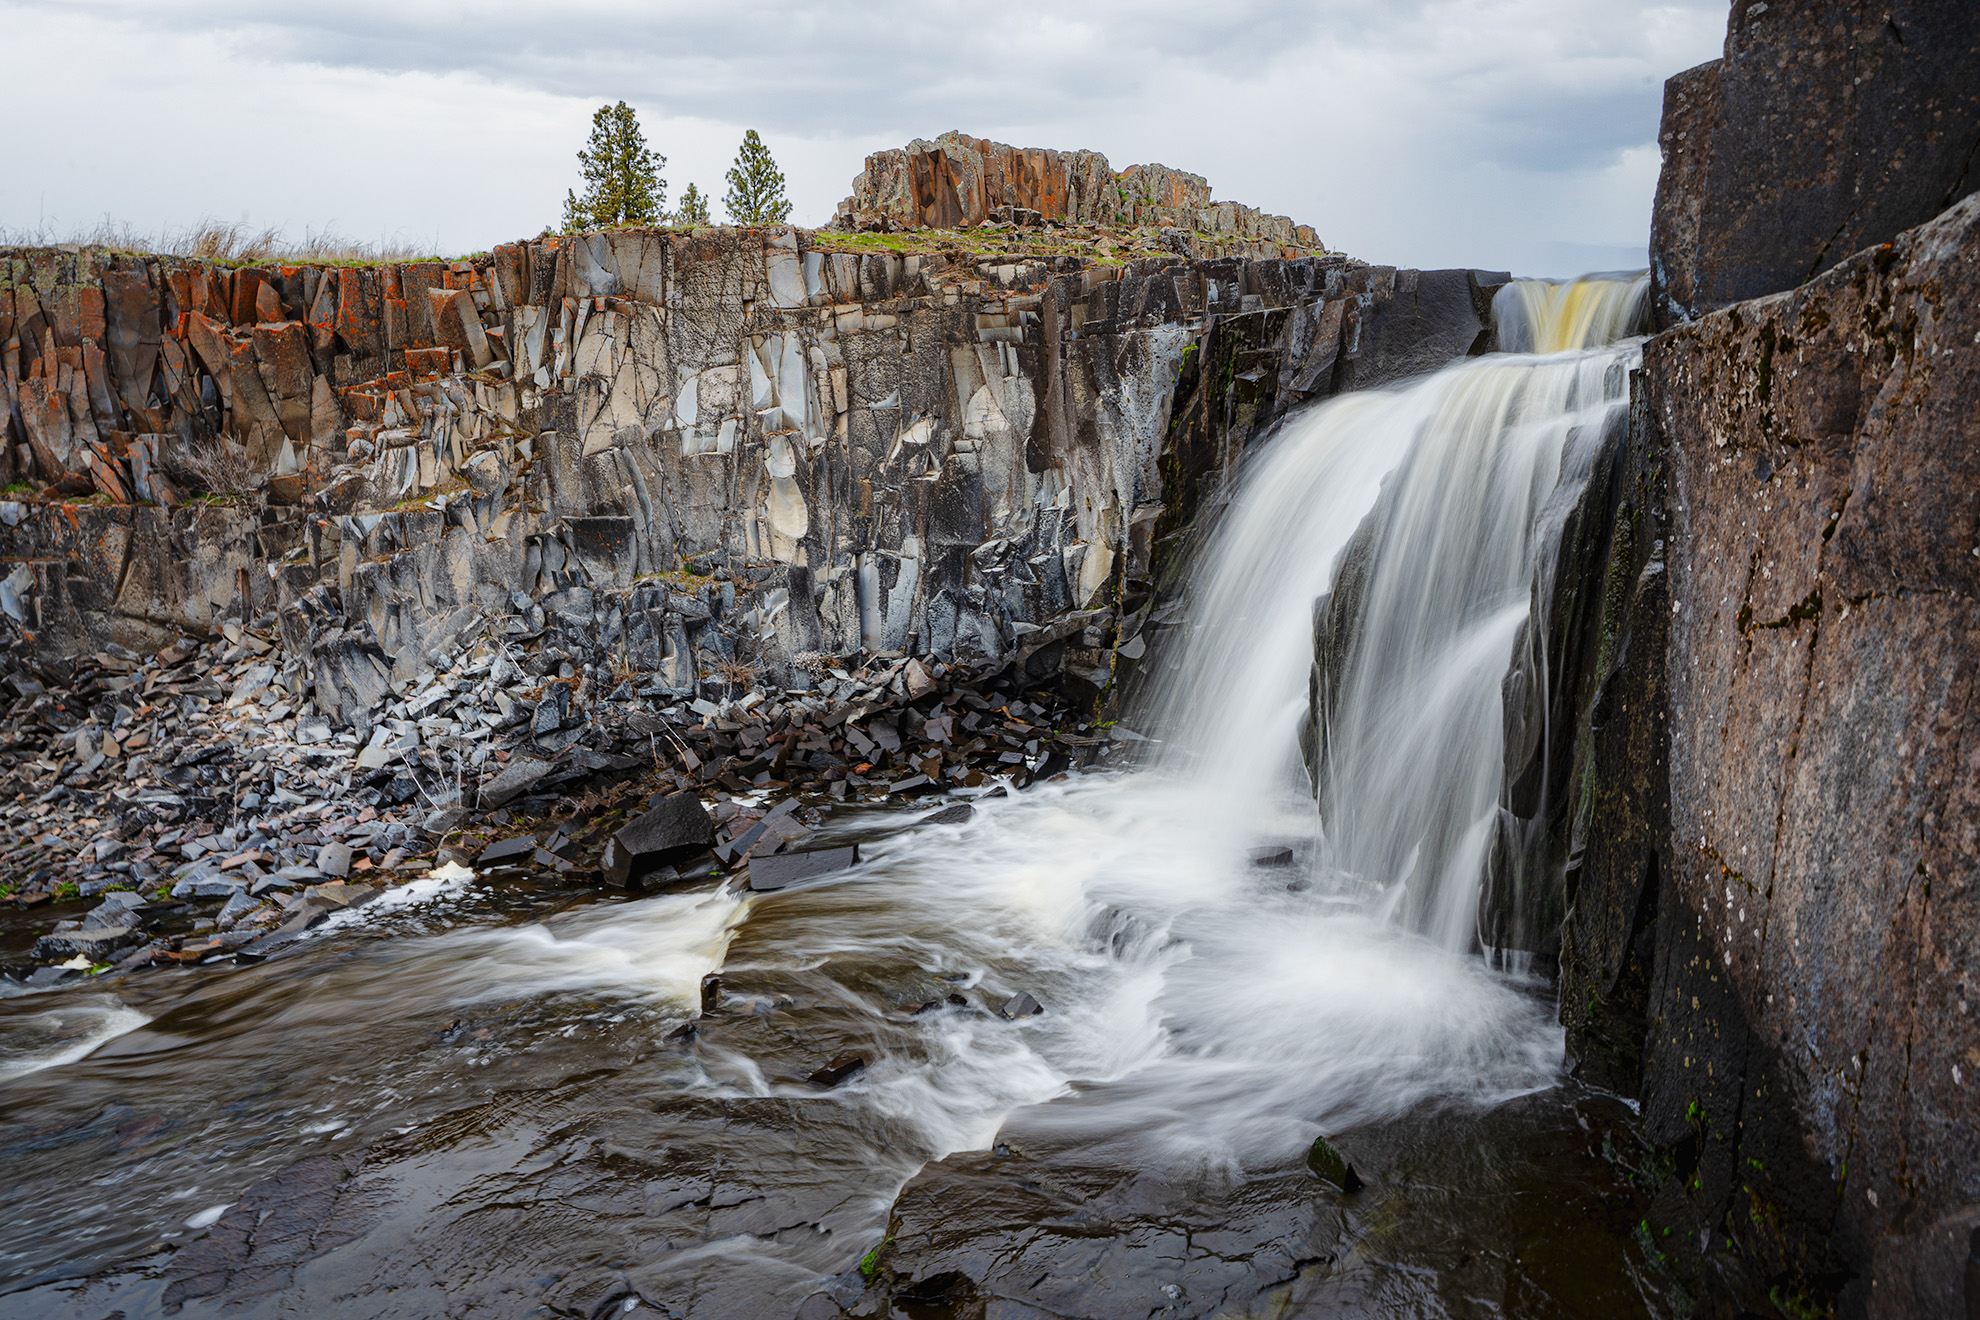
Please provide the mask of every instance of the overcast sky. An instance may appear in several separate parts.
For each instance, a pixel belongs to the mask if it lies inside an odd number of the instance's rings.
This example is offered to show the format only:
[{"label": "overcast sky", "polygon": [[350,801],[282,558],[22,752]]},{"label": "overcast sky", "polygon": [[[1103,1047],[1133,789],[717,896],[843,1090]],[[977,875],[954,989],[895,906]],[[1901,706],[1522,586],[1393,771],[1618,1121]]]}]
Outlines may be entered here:
[{"label": "overcast sky", "polygon": [[954,128],[1014,144],[1102,150],[1116,168],[1154,160],[1207,176],[1215,194],[1312,223],[1330,246],[1370,260],[1423,267],[1474,266],[1556,275],[1644,265],[1662,80],[1720,52],[1726,0],[1131,0],[965,3],[948,0],[772,0],[726,4],[581,0],[523,4],[502,0],[0,0],[1,114],[10,127],[0,229],[74,231],[108,215],[150,231],[212,217],[301,232],[328,226],[358,239],[405,238],[464,253],[535,233],[556,220],[597,104],[628,100],[667,163],[670,202],[690,180],[715,197],[744,128],[758,128],[786,173],[798,223],[826,222],[869,152]]}]

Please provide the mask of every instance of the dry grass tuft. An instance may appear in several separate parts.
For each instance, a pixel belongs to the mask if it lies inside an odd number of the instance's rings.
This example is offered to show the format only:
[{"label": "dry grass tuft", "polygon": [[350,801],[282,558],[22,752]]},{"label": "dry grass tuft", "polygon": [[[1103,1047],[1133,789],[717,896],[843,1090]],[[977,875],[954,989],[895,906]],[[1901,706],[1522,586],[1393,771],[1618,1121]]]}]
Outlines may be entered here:
[{"label": "dry grass tuft", "polygon": [[240,264],[280,261],[311,264],[386,262],[439,259],[445,255],[435,243],[410,242],[398,237],[367,243],[351,239],[332,228],[306,229],[301,241],[286,240],[280,227],[255,229],[241,222],[226,222],[208,216],[189,226],[149,233],[107,216],[93,227],[64,229],[45,223],[34,229],[0,229],[0,246],[54,247],[67,245]]},{"label": "dry grass tuft", "polygon": [[177,448],[170,466],[201,493],[212,495],[226,495],[247,491],[259,484],[262,474],[249,456],[245,447],[222,437],[216,437]]},{"label": "dry grass tuft", "polygon": [[725,659],[717,662],[713,667],[713,675],[728,685],[746,689],[754,686],[758,679],[760,671],[754,663],[740,659]]}]

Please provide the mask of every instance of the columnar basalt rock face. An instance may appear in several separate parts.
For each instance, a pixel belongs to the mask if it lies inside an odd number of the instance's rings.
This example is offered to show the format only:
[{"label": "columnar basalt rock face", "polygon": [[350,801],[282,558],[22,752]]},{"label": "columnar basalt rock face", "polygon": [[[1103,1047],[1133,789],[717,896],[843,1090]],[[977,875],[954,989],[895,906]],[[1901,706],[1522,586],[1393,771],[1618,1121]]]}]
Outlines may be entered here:
[{"label": "columnar basalt rock face", "polygon": [[[278,611],[289,651],[307,657],[320,709],[347,721],[491,621],[579,664],[630,669],[678,692],[739,653],[775,672],[806,652],[911,651],[997,662],[1022,652],[1028,630],[1102,602],[1151,569],[1156,541],[1187,526],[1196,498],[1259,429],[1297,401],[1397,377],[1482,348],[1493,276],[1371,268],[1336,257],[1194,261],[1168,254],[1111,267],[1077,257],[833,250],[799,229],[614,232],[504,246],[471,261],[374,268],[241,268],[86,252],[9,252],[8,387],[22,398],[10,458],[48,493],[0,506],[11,616],[42,654],[160,645],[176,634]],[[247,495],[217,504],[174,505],[213,454],[231,455]],[[1111,656],[1054,654],[1100,688],[1111,680]],[[733,581],[716,595],[669,575],[715,562]],[[1207,382],[1191,364],[1245,362]]]},{"label": "columnar basalt rock face", "polygon": [[1936,215],[1980,186],[1980,5],[1919,0],[1897,4],[1844,0],[1807,4],[1736,0],[1722,58],[1676,76],[1667,85],[1661,140],[1665,162],[1652,221],[1653,309],[1659,325],[1670,325],[1736,301],[1793,288],[1851,255]]},{"label": "columnar basalt rock face", "polygon": [[1200,176],[1157,164],[1135,165],[1117,173],[1100,153],[1014,147],[953,132],[870,155],[850,197],[840,205],[838,223],[849,228],[955,228],[1028,211],[1038,222],[1167,228],[1205,236],[1312,250],[1322,245],[1310,227],[1230,201],[1212,202],[1210,185]]},{"label": "columnar basalt rock face", "polygon": [[1593,717],[1597,796],[1569,919],[1563,1001],[1572,1044],[1610,1085],[1632,1081],[1631,1023],[1642,1024],[1640,1064],[1647,1134],[1672,1161],[1657,1212],[1678,1256],[1725,1306],[1782,1302],[1885,1316],[1965,1314],[1972,1301],[1966,1261],[1980,1226],[1980,1164],[1973,1156],[1980,1046],[1979,738],[1980,442],[1972,405],[1980,390],[1980,196],[1887,245],[1862,253],[1798,291],[1733,306],[1652,340],[1646,349],[1638,457],[1665,467],[1666,491],[1634,502],[1668,521],[1668,545],[1648,557],[1625,536],[1611,566],[1649,609],[1631,609]]}]

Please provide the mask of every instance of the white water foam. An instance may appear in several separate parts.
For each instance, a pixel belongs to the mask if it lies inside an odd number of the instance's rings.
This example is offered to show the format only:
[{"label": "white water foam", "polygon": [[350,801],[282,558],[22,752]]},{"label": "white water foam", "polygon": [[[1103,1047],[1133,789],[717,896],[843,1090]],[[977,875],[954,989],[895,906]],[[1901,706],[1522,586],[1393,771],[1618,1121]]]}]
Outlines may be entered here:
[{"label": "white water foam", "polygon": [[[8,1015],[0,1032],[0,1082],[82,1060],[104,1044],[141,1027],[152,1019],[109,995],[93,995],[80,999],[57,1003],[40,1011]],[[16,1002],[9,1009],[23,1007]]]},{"label": "white water foam", "polygon": [[746,899],[727,888],[719,891],[663,894],[629,903],[580,909],[546,923],[449,935],[440,942],[450,957],[472,958],[477,969],[475,999],[494,998],[524,990],[548,993],[605,990],[688,1011],[698,1004],[701,977],[719,967],[735,930],[747,916]]}]

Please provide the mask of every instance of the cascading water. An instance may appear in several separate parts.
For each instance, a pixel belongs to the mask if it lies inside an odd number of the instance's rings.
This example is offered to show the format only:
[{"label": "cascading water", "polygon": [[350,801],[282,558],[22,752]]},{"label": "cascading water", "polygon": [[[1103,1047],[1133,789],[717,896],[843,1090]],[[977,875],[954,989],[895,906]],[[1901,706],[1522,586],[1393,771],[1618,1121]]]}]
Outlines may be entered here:
[{"label": "cascading water", "polygon": [[1569,442],[1595,436],[1627,405],[1627,372],[1638,350],[1618,338],[1640,322],[1647,280],[1641,277],[1512,282],[1498,295],[1501,340],[1539,346],[1545,356],[1505,353],[1469,361],[1397,390],[1346,397],[1291,421],[1256,457],[1200,561],[1190,589],[1190,631],[1154,691],[1151,711],[1168,711],[1175,737],[1164,764],[1173,772],[1200,775],[1208,791],[1231,796],[1228,820],[1250,816],[1241,804],[1285,792],[1302,760],[1313,774],[1317,869],[1339,894],[1358,893],[1384,915],[1454,951],[1476,941],[1479,887],[1497,818],[1505,761],[1502,687],[1518,642],[1531,635],[1536,517],[1570,465],[1586,464],[1590,447]]},{"label": "cascading water", "polygon": [[[140,1001],[102,1020],[129,1034],[74,1062],[79,1025],[38,1023],[34,1059],[0,1060],[7,1101],[37,1130],[90,1132],[95,1111],[164,1114],[177,1143],[155,1172],[114,1166],[121,1220],[80,1192],[71,1147],[20,1145],[12,1181],[33,1210],[0,1230],[0,1279],[72,1260],[49,1246],[90,1234],[103,1260],[212,1219],[255,1178],[308,1150],[384,1150],[368,1224],[326,1279],[392,1291],[410,1259],[517,1289],[578,1259],[624,1259],[640,1291],[691,1317],[794,1313],[799,1300],[883,1241],[897,1192],[933,1160],[999,1143],[1044,1168],[1116,1167],[1214,1207],[1256,1171],[1287,1168],[1310,1140],[1446,1105],[1477,1107],[1553,1085],[1563,1050],[1546,987],[1475,958],[1479,888],[1503,787],[1505,676],[1528,668],[1537,519],[1624,395],[1641,280],[1511,284],[1498,303],[1500,341],[1549,352],[1476,358],[1402,387],[1337,398],[1291,419],[1252,456],[1197,558],[1183,617],[1132,724],[1158,737],[1152,764],[1135,772],[1074,777],[978,805],[973,821],[874,838],[845,882],[757,897],[710,887],[582,908],[517,927],[461,895],[458,922],[435,932],[431,907],[406,907],[407,932],[357,955],[338,942],[171,997],[166,980],[135,981]],[[663,1042],[694,1010],[702,973],[720,968],[726,996],[690,1051]],[[864,1074],[825,1094],[800,1079],[841,1049],[865,1056]],[[1022,990],[1047,1009],[1017,1022],[983,1010]],[[1218,1268],[1240,1281],[1263,1269],[1240,1251]],[[1293,866],[1256,865],[1259,845],[1292,848]],[[906,1016],[902,1006],[954,995],[970,1004]],[[1180,1306],[1183,1282],[1128,1308]],[[512,1230],[500,1207],[532,1207]]]},{"label": "cascading water", "polygon": [[1519,279],[1503,287],[1496,296],[1494,311],[1499,349],[1504,352],[1544,354],[1602,348],[1643,332],[1648,292],[1648,275],[1641,272],[1615,275],[1593,275],[1570,281]]}]

